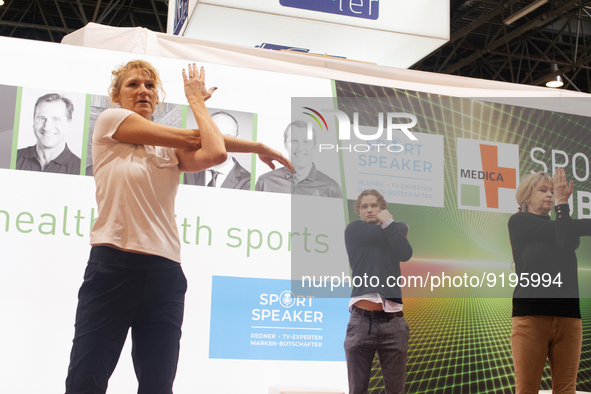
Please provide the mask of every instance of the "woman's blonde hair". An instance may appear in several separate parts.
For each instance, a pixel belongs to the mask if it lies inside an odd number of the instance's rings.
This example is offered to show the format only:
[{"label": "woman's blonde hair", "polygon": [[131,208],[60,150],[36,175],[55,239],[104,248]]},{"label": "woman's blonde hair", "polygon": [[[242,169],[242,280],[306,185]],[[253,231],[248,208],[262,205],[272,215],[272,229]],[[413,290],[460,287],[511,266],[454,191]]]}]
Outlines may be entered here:
[{"label": "woman's blonde hair", "polygon": [[116,101],[120,93],[121,83],[129,71],[136,69],[147,73],[154,83],[159,97],[159,102],[162,103],[165,97],[165,92],[163,88],[159,73],[150,63],[142,60],[133,60],[124,65],[120,65],[116,69],[112,71],[111,84],[108,91],[109,95],[109,101],[113,104],[117,104]]},{"label": "woman's blonde hair", "polygon": [[518,188],[516,192],[516,200],[519,206],[519,212],[529,212],[528,202],[532,195],[534,191],[541,185],[546,183],[553,187],[554,187],[554,184],[552,176],[549,173],[540,171],[536,173],[530,173],[523,177]]}]

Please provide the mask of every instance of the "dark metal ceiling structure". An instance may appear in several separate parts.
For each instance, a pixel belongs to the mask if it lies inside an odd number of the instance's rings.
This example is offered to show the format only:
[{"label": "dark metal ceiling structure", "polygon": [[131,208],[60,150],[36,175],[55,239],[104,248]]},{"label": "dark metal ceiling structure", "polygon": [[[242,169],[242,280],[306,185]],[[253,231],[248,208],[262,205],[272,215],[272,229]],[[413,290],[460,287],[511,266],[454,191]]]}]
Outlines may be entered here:
[{"label": "dark metal ceiling structure", "polygon": [[7,0],[3,0],[5,4],[0,7],[0,36],[6,36],[44,41],[61,42],[63,36],[83,27],[89,22],[93,22],[116,27],[144,27],[153,31],[160,32],[166,32],[168,8],[168,0]]},{"label": "dark metal ceiling structure", "polygon": [[412,69],[532,85],[544,85],[548,80],[561,76],[564,81],[563,89],[591,93],[591,0],[451,0],[451,22],[450,41],[412,66]]},{"label": "dark metal ceiling structure", "polygon": [[[450,0],[451,29],[449,42],[411,67],[412,69],[532,85],[542,85],[550,79],[561,76],[565,84],[562,88],[591,93],[591,0]],[[60,42],[63,36],[84,26],[89,22],[94,22],[117,27],[142,27],[159,32],[166,32],[168,0],[0,0],[4,5],[0,6],[0,36],[6,36],[56,42]]]}]

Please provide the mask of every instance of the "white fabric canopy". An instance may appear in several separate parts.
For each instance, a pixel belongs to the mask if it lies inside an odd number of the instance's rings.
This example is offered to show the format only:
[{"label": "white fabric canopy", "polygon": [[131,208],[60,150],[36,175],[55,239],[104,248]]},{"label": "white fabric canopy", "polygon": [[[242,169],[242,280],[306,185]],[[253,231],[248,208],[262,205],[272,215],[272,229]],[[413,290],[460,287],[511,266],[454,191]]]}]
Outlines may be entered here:
[{"label": "white fabric canopy", "polygon": [[65,44],[182,59],[284,73],[347,81],[461,97],[569,97],[583,99],[591,98],[588,94],[564,90],[494,81],[396,68],[339,59],[296,53],[281,52],[189,38],[154,32],[144,28],[119,28],[90,23],[88,25],[64,37],[61,43]]}]

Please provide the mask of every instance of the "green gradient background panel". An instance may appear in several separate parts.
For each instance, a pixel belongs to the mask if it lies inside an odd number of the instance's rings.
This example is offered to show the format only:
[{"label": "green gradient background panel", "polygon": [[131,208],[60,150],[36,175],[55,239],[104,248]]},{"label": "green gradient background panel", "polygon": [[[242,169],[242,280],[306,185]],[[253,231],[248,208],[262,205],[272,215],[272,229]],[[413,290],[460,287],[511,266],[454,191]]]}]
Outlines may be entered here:
[{"label": "green gradient background panel", "polygon": [[[512,259],[507,227],[510,214],[474,210],[458,209],[456,137],[519,145],[519,177],[528,172],[544,170],[542,162],[552,171],[552,149],[568,152],[567,176],[572,179],[572,155],[580,151],[589,157],[588,131],[591,127],[591,118],[497,103],[335,81],[337,100],[341,97],[373,97],[372,107],[358,108],[343,106],[340,102],[338,108],[353,118],[352,112],[359,111],[359,125],[377,127],[377,112],[411,112],[420,120],[411,131],[444,135],[444,208],[438,208],[396,204],[389,204],[389,208],[397,221],[403,221],[410,225],[409,238],[414,250],[413,260],[402,264],[402,272],[413,263],[441,264],[443,268],[455,263],[495,265],[500,272],[512,273],[511,265]],[[407,368],[406,393],[513,393],[514,379],[510,344],[511,322],[511,298],[406,298],[404,311],[411,330]],[[591,299],[581,299],[584,339],[576,390],[591,391]],[[591,239],[583,237],[577,253],[579,265],[579,282],[581,290],[588,289],[591,282]],[[369,393],[385,393],[376,354]],[[540,389],[551,389],[550,369],[546,364]],[[577,160],[575,170],[580,177],[587,172],[585,160]],[[575,182],[575,190],[591,191],[591,181]],[[359,220],[353,209],[354,200],[348,200],[350,221]],[[529,156],[533,148],[541,149],[534,152],[535,162]],[[562,156],[557,156],[556,163],[563,163]],[[576,208],[572,218],[578,218]]]}]

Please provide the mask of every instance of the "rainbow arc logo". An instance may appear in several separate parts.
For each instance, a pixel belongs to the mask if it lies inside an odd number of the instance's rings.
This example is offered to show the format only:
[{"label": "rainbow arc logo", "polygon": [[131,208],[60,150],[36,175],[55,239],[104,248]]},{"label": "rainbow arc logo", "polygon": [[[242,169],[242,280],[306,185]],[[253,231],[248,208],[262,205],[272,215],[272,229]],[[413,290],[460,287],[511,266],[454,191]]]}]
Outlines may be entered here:
[{"label": "rainbow arc logo", "polygon": [[[389,112],[385,113],[377,112],[378,122],[377,131],[366,134],[360,131],[358,111],[353,113],[353,123],[352,125],[350,119],[346,112],[335,109],[321,109],[323,113],[333,114],[337,119],[339,139],[344,140],[351,140],[351,131],[353,131],[355,138],[365,141],[371,141],[376,140],[382,137],[384,130],[386,134],[387,141],[393,140],[393,133],[400,131],[404,133],[409,140],[415,141],[418,139],[410,131],[417,123],[417,119],[415,115],[411,113],[405,113]],[[301,107],[307,110],[302,113],[314,119],[322,131],[323,130],[328,131],[328,126],[326,120],[320,112],[310,107]],[[311,138],[312,122],[308,122],[309,139]],[[411,121],[400,122],[400,119],[406,119]]]},{"label": "rainbow arc logo", "polygon": [[[309,107],[301,107],[307,110],[313,112],[311,113],[303,111],[302,113],[309,116],[315,120],[319,126],[322,131],[325,127],[327,132],[328,130],[328,126],[326,121],[322,115],[317,111]],[[323,129],[322,123],[325,125]],[[322,120],[321,124],[320,120]]]}]

